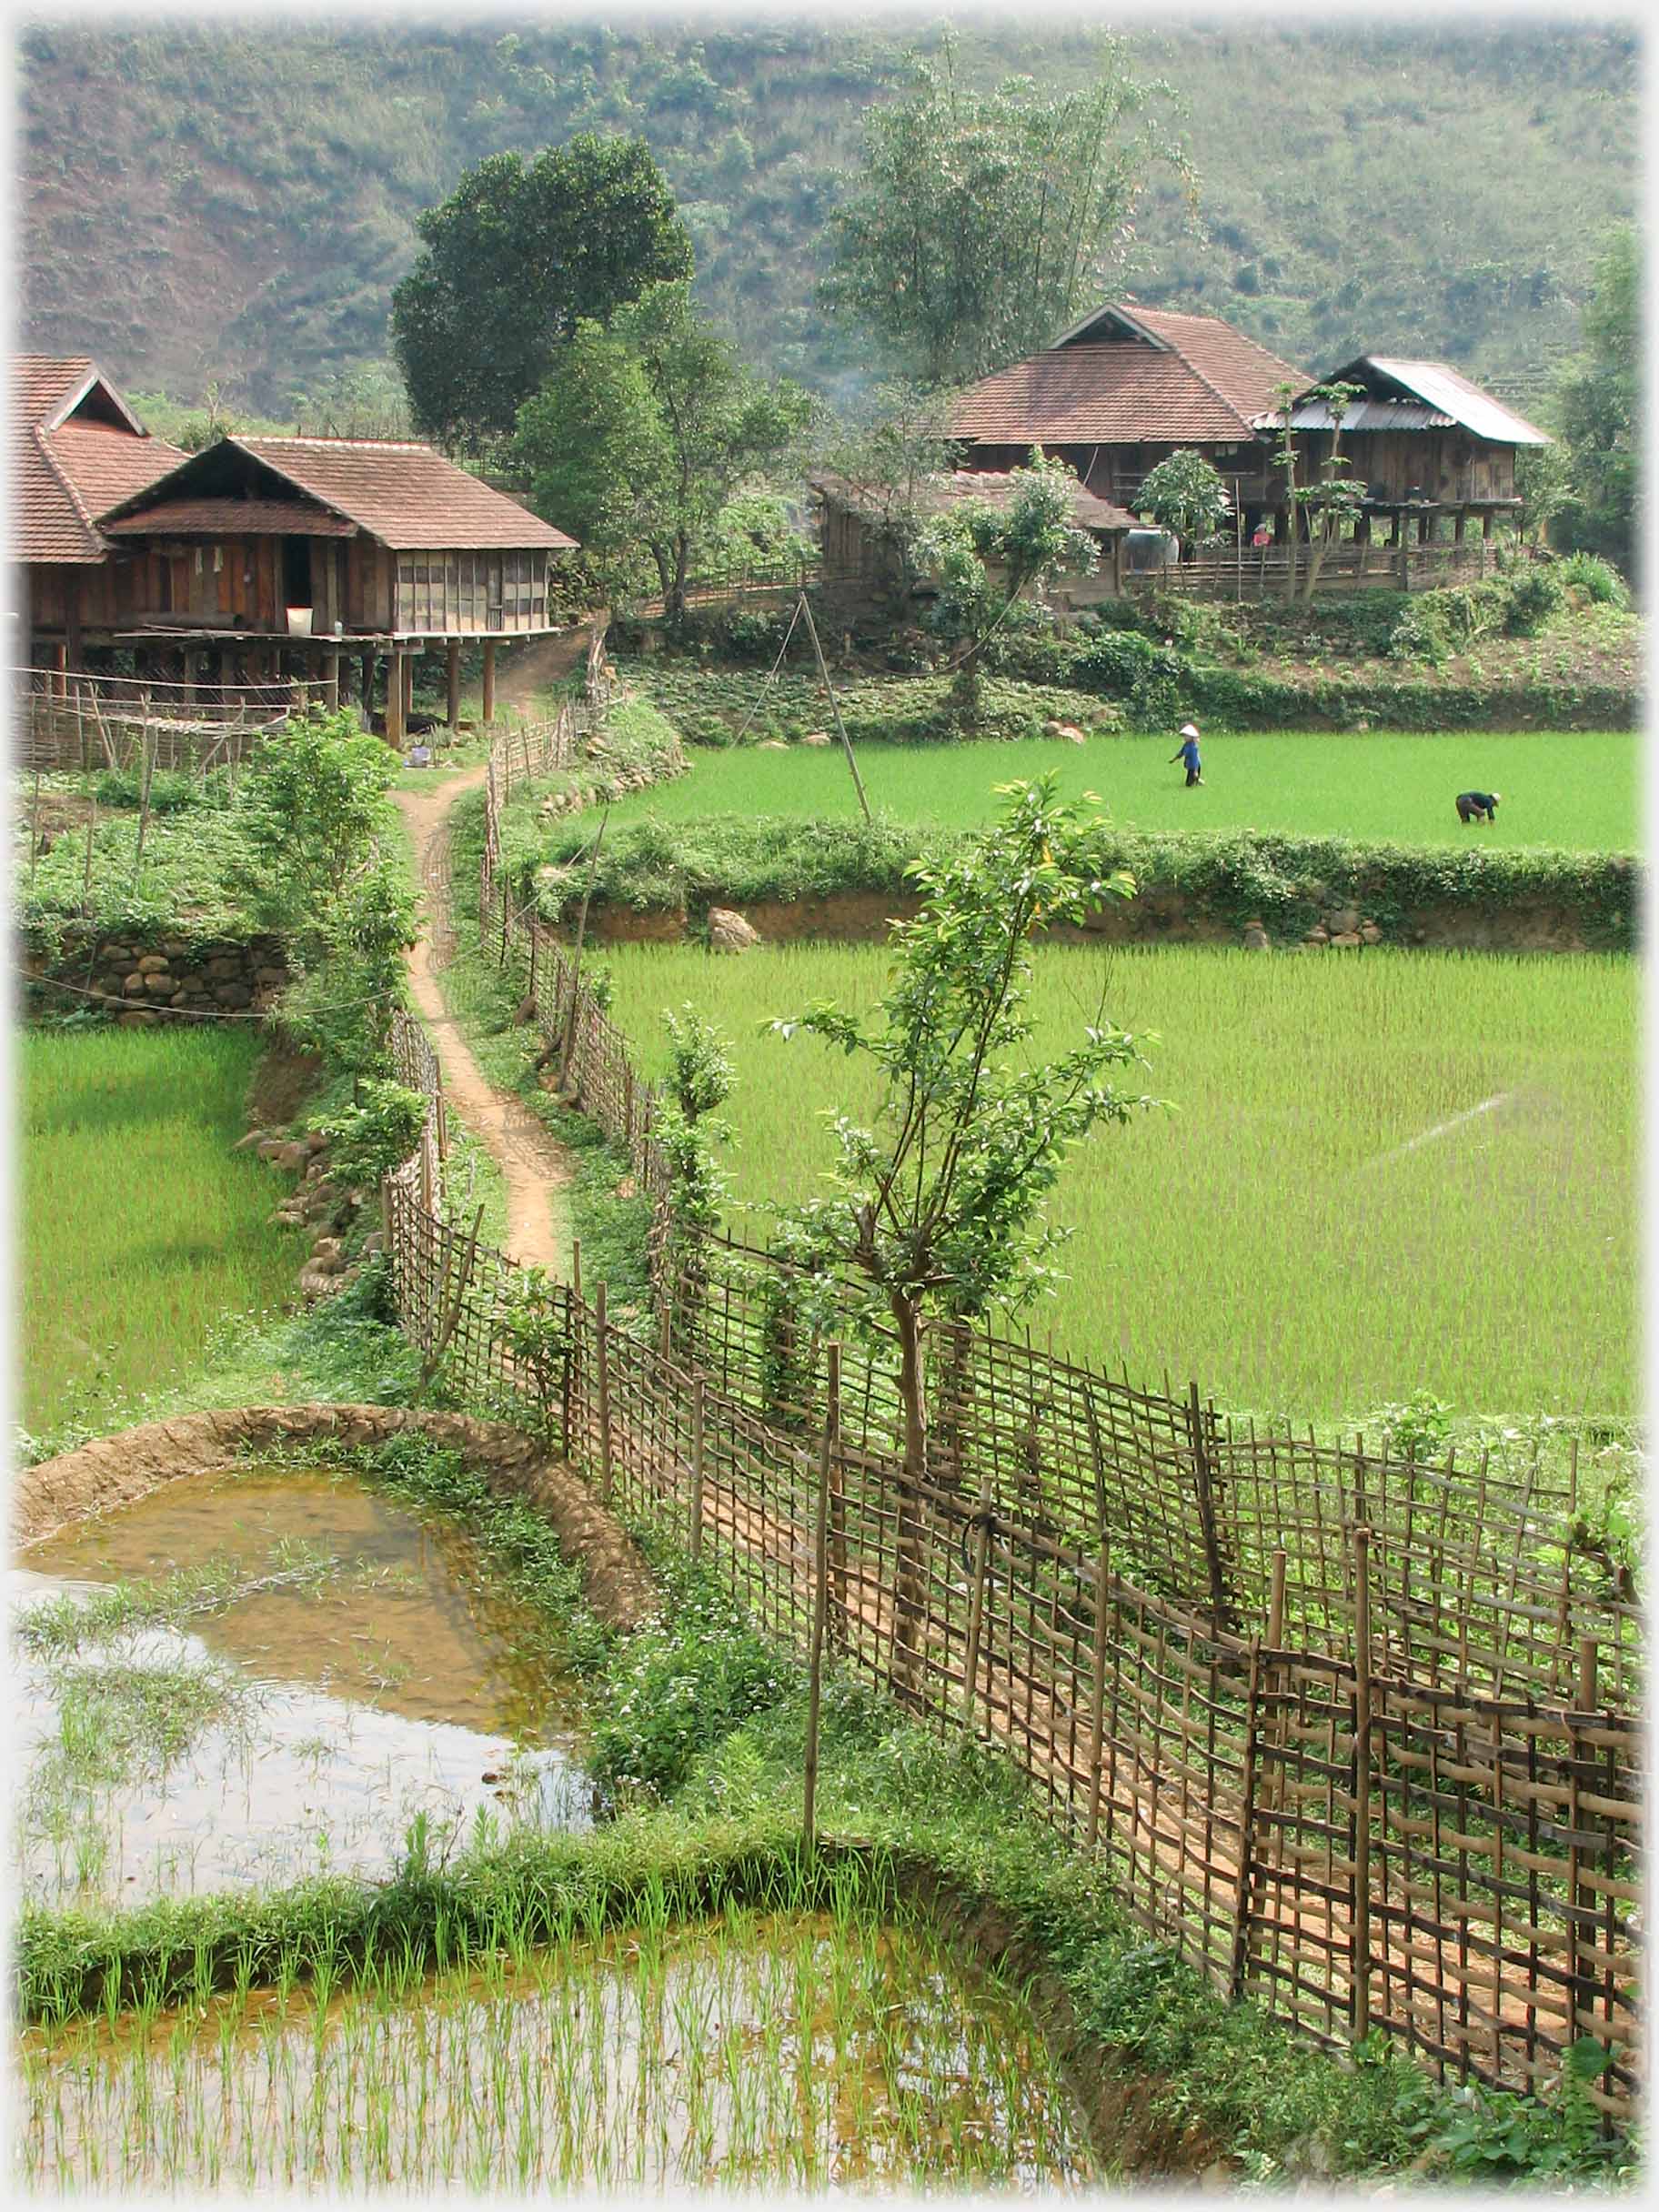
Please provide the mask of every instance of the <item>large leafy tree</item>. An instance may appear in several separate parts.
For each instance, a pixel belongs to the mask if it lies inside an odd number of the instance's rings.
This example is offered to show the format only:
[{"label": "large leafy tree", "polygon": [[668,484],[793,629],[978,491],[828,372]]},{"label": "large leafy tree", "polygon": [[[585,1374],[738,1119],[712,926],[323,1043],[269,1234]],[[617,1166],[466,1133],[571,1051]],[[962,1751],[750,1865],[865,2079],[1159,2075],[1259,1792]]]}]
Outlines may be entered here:
[{"label": "large leafy tree", "polygon": [[1636,550],[1641,438],[1639,426],[1641,277],[1639,247],[1635,228],[1624,225],[1612,234],[1595,266],[1593,295],[1583,317],[1589,352],[1565,372],[1555,396],[1554,417],[1567,453],[1569,489],[1551,534],[1558,547],[1594,550],[1631,572]]},{"label": "large leafy tree", "polygon": [[[1042,1215],[1068,1153],[1099,1122],[1121,1122],[1152,1101],[1113,1079],[1141,1061],[1136,1040],[1109,1021],[1102,1000],[1069,1051],[1048,1061],[1032,1055],[1031,935],[1041,926],[1080,923],[1108,900],[1133,895],[1133,880],[1112,866],[1107,823],[1090,808],[1061,800],[1052,776],[1004,787],[1002,814],[947,861],[916,861],[909,871],[926,900],[915,920],[893,925],[896,967],[890,992],[868,1020],[826,1001],[770,1025],[781,1038],[808,1033],[874,1065],[881,1101],[870,1123],[827,1109],[836,1150],[825,1193],[778,1210],[783,1249],[825,1296],[824,1322],[844,1315],[847,1296],[865,1325],[888,1329],[895,1342],[907,1484],[922,1485],[930,1474],[923,1345],[930,1325],[1022,1309],[1051,1283],[1062,1235]],[[907,1511],[900,1530],[895,1664],[901,1681],[916,1659],[920,1588],[917,1516]]]},{"label": "large leafy tree", "polygon": [[810,397],[786,379],[769,384],[742,366],[732,346],[696,314],[684,282],[658,285],[615,312],[607,325],[584,320],[559,356],[555,373],[520,411],[515,451],[530,471],[536,507],[578,538],[595,560],[621,567],[641,547],[654,564],[670,620],[683,615],[688,577],[716,533],[719,518],[732,494],[790,447],[812,416]]},{"label": "large leafy tree", "polygon": [[554,353],[585,317],[602,321],[653,283],[689,276],[693,252],[669,185],[642,140],[582,134],[526,163],[517,153],[495,154],[467,172],[447,199],[417,218],[422,251],[393,297],[392,338],[415,417],[423,431],[447,443],[483,447],[512,432],[518,409],[547,378]]},{"label": "large leafy tree", "polygon": [[950,41],[938,67],[912,55],[913,90],[866,114],[863,166],[832,222],[833,266],[821,288],[826,307],[870,332],[901,368],[929,383],[970,380],[1044,345],[1101,292],[1127,256],[1135,209],[1151,166],[1163,163],[1191,183],[1184,154],[1158,117],[1170,88],[1130,75],[1121,42],[1108,38],[1099,44],[1092,81],[1073,92],[1047,96],[1030,78],[1011,77],[989,95],[975,94],[960,82]]}]

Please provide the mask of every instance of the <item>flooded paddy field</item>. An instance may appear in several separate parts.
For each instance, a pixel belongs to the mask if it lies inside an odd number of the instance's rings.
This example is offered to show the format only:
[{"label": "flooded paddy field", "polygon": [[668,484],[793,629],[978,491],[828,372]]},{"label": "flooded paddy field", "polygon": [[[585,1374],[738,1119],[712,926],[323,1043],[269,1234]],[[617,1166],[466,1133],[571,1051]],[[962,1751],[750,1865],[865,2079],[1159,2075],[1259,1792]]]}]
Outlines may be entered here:
[{"label": "flooded paddy field", "polygon": [[883,1919],[848,1893],[817,1914],[758,1914],[736,1905],[696,1926],[657,1920],[595,1936],[577,1925],[537,1951],[504,1941],[431,1978],[384,1966],[349,1989],[231,1994],[186,2010],[30,2033],[18,2058],[22,2177],[33,2187],[510,2187],[728,2185],[888,2187],[943,2182],[1080,2187],[1094,2172],[1087,2135],[1061,2076],[1016,1989],[960,1965],[928,1921]]},{"label": "flooded paddy field", "polygon": [[14,1833],[18,1880],[28,1901],[47,1905],[136,1903],[150,1896],[281,1884],[318,1873],[387,1871],[417,1816],[433,1843],[522,1821],[548,1828],[586,1825],[591,1793],[580,1765],[579,1687],[560,1667],[545,1624],[500,1592],[463,1533],[336,1471],[253,1468],[180,1481],[31,1548],[11,1577],[17,1743],[26,1774]]}]

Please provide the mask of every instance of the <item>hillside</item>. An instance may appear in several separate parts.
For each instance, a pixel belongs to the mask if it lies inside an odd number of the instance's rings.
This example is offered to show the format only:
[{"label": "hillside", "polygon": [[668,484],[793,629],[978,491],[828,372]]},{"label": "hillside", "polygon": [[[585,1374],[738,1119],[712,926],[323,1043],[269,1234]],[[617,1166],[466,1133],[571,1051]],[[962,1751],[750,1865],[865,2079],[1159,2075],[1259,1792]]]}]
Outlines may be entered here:
[{"label": "hillside", "polygon": [[[413,218],[475,160],[499,148],[529,150],[583,128],[642,130],[672,178],[698,245],[700,295],[760,364],[830,387],[859,375],[857,347],[815,307],[823,222],[858,145],[860,112],[891,76],[908,37],[871,25],[611,29],[541,23],[517,32],[367,25],[327,32],[270,21],[246,26],[59,25],[29,28],[20,36],[20,218],[25,341],[46,350],[93,350],[125,385],[194,397],[215,377],[248,406],[276,412],[354,365],[386,356],[388,295],[414,253]],[[1191,231],[1172,189],[1143,207],[1134,287],[1149,303],[1179,302],[1220,312],[1310,369],[1332,366],[1362,347],[1442,355],[1523,394],[1574,343],[1592,240],[1611,218],[1634,212],[1637,171],[1637,44],[1625,31],[1522,21],[1479,31],[1275,31],[1255,24],[1136,33],[1128,42],[1135,67],[1177,86],[1202,186],[1202,230]],[[974,28],[961,37],[970,74],[990,79],[1017,69],[1058,85],[1087,65],[1084,35]]]}]

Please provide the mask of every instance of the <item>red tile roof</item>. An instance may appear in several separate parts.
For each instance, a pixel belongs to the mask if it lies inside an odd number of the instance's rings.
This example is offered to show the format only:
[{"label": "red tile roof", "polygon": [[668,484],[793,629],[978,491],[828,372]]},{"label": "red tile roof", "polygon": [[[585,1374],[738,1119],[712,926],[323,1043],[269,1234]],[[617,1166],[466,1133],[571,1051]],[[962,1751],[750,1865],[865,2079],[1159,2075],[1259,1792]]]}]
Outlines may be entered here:
[{"label": "red tile roof", "polygon": [[350,538],[356,533],[353,521],[311,502],[226,497],[166,500],[103,525],[108,537],[124,538],[138,537],[293,535]]},{"label": "red tile roof", "polygon": [[1121,311],[1169,349],[1131,337],[1104,341],[1081,337],[1021,361],[970,387],[953,410],[953,427],[960,435],[982,444],[1171,444],[1254,440],[1254,417],[1272,405],[1277,384],[1305,385],[1306,376],[1217,318],[1127,307]]},{"label": "red tile roof", "polygon": [[232,442],[393,548],[572,548],[577,541],[423,445],[404,442],[255,437]]},{"label": "red tile roof", "polygon": [[88,397],[133,424],[136,419],[89,357],[21,356],[14,359],[11,422],[16,523],[13,552],[23,562],[93,565],[106,558],[107,544],[95,519],[105,508],[143,488],[186,457],[178,449],[143,432],[81,414]]},{"label": "red tile roof", "polygon": [[[917,503],[928,512],[938,513],[960,500],[973,498],[1001,506],[1011,497],[1014,487],[1009,473],[959,470],[945,478],[930,479]],[[1098,531],[1125,530],[1138,527],[1135,516],[1075,484],[1072,488],[1072,521],[1078,528]],[[880,500],[866,494],[862,486],[840,477],[825,475],[811,479],[817,488],[844,508],[866,518],[880,518]]]}]

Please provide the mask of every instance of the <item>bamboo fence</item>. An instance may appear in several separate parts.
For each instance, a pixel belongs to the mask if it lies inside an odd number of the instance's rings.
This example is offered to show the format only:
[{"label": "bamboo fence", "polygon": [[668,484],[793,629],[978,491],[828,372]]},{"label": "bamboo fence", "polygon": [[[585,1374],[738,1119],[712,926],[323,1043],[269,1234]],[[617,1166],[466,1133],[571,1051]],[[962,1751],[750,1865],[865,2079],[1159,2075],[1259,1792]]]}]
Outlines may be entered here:
[{"label": "bamboo fence", "polygon": [[[423,1144],[386,1184],[387,1235],[402,1323],[451,1392],[542,1429],[620,1510],[678,1528],[767,1630],[805,1650],[818,1631],[831,1656],[937,1725],[962,1727],[1001,1745],[1029,1778],[1042,1814],[1084,1848],[1105,1853],[1137,1922],[1233,1997],[1251,1997],[1333,2048],[1377,2030],[1453,2076],[1537,2092],[1585,2036],[1603,2049],[1593,2093],[1609,2126],[1634,2116],[1641,2067],[1637,1995],[1642,1812],[1640,1608],[1614,1565],[1580,1533],[1575,1469],[1423,1459],[1256,1430],[1220,1416],[1198,1387],[1151,1389],[983,1330],[934,1331],[928,1352],[930,1453],[925,1481],[906,1476],[891,1352],[880,1332],[813,1332],[790,1271],[756,1246],[675,1239],[667,1167],[651,1134],[655,1099],[553,933],[515,904],[499,866],[498,815],[508,771],[492,755],[480,910],[486,943],[527,963],[537,1017],[550,1042],[572,1035],[568,1073],[584,1108],[629,1155],[653,1209],[653,1312],[608,1315],[605,1290],[531,1282],[437,1206],[443,1112],[436,1063],[421,1032],[398,1017],[398,1070],[433,1101]],[[573,758],[590,712],[572,703],[546,757]]]}]

